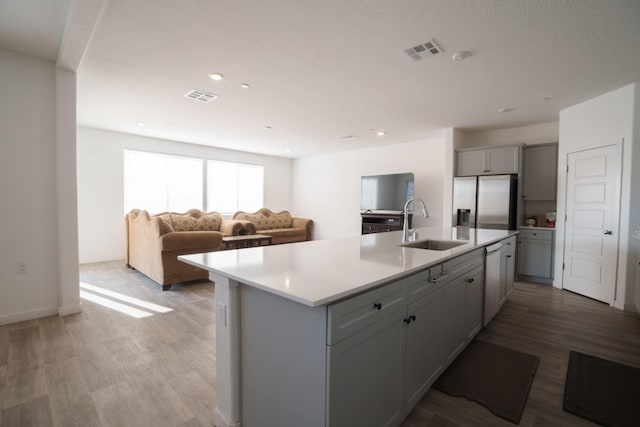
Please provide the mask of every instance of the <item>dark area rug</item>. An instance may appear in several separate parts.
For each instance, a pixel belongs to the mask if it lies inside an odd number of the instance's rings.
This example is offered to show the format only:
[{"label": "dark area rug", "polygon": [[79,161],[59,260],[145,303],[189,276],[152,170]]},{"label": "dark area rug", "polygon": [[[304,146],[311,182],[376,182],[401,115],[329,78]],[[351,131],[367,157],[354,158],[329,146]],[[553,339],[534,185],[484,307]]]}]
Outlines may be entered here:
[{"label": "dark area rug", "polygon": [[582,353],[571,351],[564,391],[563,410],[605,426],[613,427],[640,426],[640,369]]},{"label": "dark area rug", "polygon": [[441,376],[434,384],[434,388],[452,396],[465,398],[478,403],[485,407],[495,415],[515,423],[520,421],[539,361],[539,357],[528,354],[479,340],[474,340],[469,345]]}]

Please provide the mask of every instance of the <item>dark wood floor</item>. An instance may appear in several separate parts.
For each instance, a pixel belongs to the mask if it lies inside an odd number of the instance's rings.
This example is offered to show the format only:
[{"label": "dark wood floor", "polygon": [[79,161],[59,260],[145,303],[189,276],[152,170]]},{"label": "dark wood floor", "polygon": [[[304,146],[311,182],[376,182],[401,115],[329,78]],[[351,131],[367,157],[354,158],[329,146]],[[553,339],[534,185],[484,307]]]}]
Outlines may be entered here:
[{"label": "dark wood floor", "polygon": [[[82,293],[94,300],[98,297],[121,304],[118,308],[135,308],[138,319],[83,298],[84,312],[63,318],[53,317],[0,326],[0,426],[212,426],[215,404],[214,285],[208,282],[175,287],[168,293],[137,272],[128,269],[119,261],[81,266]],[[490,324],[478,335],[481,339],[540,356],[540,362],[520,426],[581,426],[593,424],[562,411],[562,398],[569,351],[576,350],[640,367],[640,315],[620,311],[578,295],[541,285],[517,283],[511,298]],[[430,390],[402,426],[508,426],[514,424],[496,417],[477,404]],[[103,290],[119,293],[106,295]]]}]

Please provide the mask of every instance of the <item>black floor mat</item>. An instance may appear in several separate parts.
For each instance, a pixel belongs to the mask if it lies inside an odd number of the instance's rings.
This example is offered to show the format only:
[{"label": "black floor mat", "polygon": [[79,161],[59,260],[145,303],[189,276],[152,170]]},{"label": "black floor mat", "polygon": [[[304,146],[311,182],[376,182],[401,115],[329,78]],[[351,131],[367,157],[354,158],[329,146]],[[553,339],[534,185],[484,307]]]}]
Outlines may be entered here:
[{"label": "black floor mat", "polygon": [[564,392],[563,409],[566,411],[602,425],[612,427],[640,426],[640,369],[624,365],[604,359],[571,350]]},{"label": "black floor mat", "polygon": [[482,405],[494,414],[517,424],[520,421],[539,361],[539,357],[528,354],[479,340],[474,340],[440,377],[433,386],[437,389],[452,396],[467,398]]}]

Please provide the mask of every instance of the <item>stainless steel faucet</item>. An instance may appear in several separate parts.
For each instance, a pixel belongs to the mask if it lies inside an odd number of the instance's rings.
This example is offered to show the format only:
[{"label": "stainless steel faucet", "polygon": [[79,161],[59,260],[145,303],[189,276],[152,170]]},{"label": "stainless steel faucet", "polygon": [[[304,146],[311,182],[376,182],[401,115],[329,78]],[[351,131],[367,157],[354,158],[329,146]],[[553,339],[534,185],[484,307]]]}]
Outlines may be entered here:
[{"label": "stainless steel faucet", "polygon": [[404,243],[415,240],[415,228],[409,230],[408,223],[408,205],[417,201],[422,205],[422,213],[424,218],[428,218],[429,214],[426,208],[425,204],[423,200],[418,198],[409,198],[405,203],[403,211],[404,216],[403,227],[403,237],[402,242]]}]

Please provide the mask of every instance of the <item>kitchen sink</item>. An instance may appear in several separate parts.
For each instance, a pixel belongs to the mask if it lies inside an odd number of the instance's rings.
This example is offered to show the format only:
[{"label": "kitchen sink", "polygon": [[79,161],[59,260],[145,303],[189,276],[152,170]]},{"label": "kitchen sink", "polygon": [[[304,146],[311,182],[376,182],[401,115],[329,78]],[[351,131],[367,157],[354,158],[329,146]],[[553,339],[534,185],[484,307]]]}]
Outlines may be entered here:
[{"label": "kitchen sink", "polygon": [[422,240],[404,243],[399,246],[406,247],[424,249],[430,250],[441,251],[446,250],[469,243],[468,241],[442,240],[438,240],[429,239],[425,240]]}]

